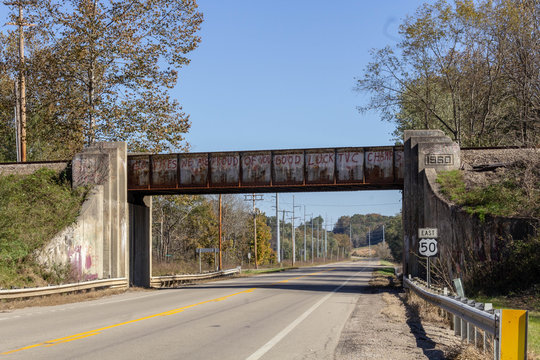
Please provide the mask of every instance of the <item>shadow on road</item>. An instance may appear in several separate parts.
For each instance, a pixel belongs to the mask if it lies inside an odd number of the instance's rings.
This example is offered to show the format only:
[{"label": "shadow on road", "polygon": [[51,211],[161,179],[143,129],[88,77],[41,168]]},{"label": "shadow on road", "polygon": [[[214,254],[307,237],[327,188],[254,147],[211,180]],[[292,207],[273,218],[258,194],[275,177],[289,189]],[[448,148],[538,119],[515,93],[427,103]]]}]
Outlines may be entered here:
[{"label": "shadow on road", "polygon": [[419,314],[419,308],[418,304],[409,304],[404,297],[400,297],[405,307],[407,320],[405,320],[415,338],[417,345],[423,352],[426,357],[431,360],[442,360],[446,359],[444,352],[436,347],[437,344],[428,336],[421,322]]}]

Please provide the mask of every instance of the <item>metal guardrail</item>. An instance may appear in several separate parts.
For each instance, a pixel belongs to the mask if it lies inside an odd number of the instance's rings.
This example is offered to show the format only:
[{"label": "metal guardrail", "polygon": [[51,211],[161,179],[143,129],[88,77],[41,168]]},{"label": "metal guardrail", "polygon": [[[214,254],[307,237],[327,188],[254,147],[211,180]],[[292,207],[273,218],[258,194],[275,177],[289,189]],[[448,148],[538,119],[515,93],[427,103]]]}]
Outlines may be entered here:
[{"label": "metal guardrail", "polygon": [[157,288],[170,287],[176,284],[199,280],[209,279],[224,276],[236,274],[241,272],[241,267],[237,267],[237,268],[207,273],[195,274],[178,275],[162,276],[152,277],[150,283],[150,287]]},{"label": "metal guardrail", "polygon": [[30,288],[16,289],[0,290],[0,300],[7,299],[18,299],[40,296],[65,293],[98,288],[127,288],[129,284],[127,278],[115,278],[113,279],[107,279],[97,280],[68,284],[53,286]]},{"label": "metal guardrail", "polygon": [[[482,347],[485,352],[492,345],[494,359],[527,359],[527,340],[528,314],[527,310],[493,309],[491,304],[479,303],[466,298],[448,294],[447,290],[427,286],[425,282],[417,278],[413,279],[404,277],[403,282],[405,287],[415,292],[419,297],[448,312],[453,314],[453,326],[455,335],[478,347]],[[482,329],[483,333],[477,330]]]},{"label": "metal guardrail", "polygon": [[476,303],[475,301],[457,296],[443,295],[436,294],[425,289],[417,283],[410,279],[404,278],[404,283],[406,287],[412,290],[422,298],[473,325],[474,327],[479,328],[498,338],[498,317],[494,310],[482,303]]}]

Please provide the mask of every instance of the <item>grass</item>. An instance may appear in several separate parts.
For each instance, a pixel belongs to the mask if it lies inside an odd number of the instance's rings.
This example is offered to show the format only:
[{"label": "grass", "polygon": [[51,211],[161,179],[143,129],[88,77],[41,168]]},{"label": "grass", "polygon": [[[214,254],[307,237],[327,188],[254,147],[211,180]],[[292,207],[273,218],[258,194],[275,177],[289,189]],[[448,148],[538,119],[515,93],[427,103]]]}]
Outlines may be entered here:
[{"label": "grass", "polygon": [[494,308],[503,309],[524,309],[529,310],[528,344],[528,351],[534,355],[529,358],[536,358],[540,359],[540,297],[536,295],[508,296],[502,296],[490,297],[484,296],[474,297],[477,302],[492,303]]},{"label": "grass", "polygon": [[[463,172],[459,170],[452,170],[439,173],[437,180],[441,187],[441,192],[449,199],[462,207],[467,213],[477,215],[483,221],[487,215],[504,216],[512,216],[531,215],[522,213],[524,210],[523,203],[529,203],[531,199],[527,196],[521,185],[515,180],[508,178],[497,183],[493,183],[483,187],[467,187],[464,178]],[[533,209],[533,214],[540,214],[540,209]]]},{"label": "grass", "polygon": [[395,267],[396,265],[395,263],[387,260],[380,260],[380,265],[386,266],[390,266]]},{"label": "grass", "polygon": [[376,269],[375,274],[383,276],[393,276],[394,274],[394,268],[392,267],[386,267],[384,268]]},{"label": "grass", "polygon": [[43,272],[33,258],[33,253],[43,246],[61,230],[75,221],[86,193],[86,189],[73,191],[66,178],[49,169],[41,169],[30,175],[23,176],[19,175],[0,176],[0,288],[31,286],[54,283],[69,275],[69,271],[60,266],[55,274]]}]

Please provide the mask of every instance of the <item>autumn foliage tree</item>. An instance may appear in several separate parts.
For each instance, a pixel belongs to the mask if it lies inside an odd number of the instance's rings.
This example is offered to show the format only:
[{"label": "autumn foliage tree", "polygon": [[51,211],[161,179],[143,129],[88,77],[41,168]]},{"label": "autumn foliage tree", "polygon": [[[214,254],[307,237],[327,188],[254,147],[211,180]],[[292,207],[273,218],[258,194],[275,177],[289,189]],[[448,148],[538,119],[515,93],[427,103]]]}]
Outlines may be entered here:
[{"label": "autumn foliage tree", "polygon": [[363,111],[376,109],[383,115],[383,119],[396,123],[396,138],[402,138],[403,131],[409,129],[441,129],[457,142],[465,146],[495,146],[504,145],[535,146],[540,140],[540,6],[536,0],[456,0],[452,3],[446,0],[440,0],[434,3],[427,3],[420,7],[414,15],[406,18],[400,27],[401,41],[394,47],[387,47],[373,51],[373,59],[357,82],[357,89],[371,94],[370,102],[359,108]]},{"label": "autumn foliage tree", "polygon": [[[27,94],[29,107],[28,114],[47,131],[43,136],[56,132],[62,133],[69,142],[70,152],[80,150],[84,144],[90,144],[96,141],[126,141],[131,151],[145,150],[160,151],[173,149],[178,150],[185,146],[183,135],[189,128],[189,117],[185,114],[177,100],[171,98],[169,92],[177,83],[179,69],[190,62],[186,55],[201,42],[197,32],[203,19],[194,0],[145,0],[137,1],[115,0],[37,0],[24,8],[28,20],[36,25],[25,32],[28,42],[28,61],[26,71],[29,85]],[[11,30],[2,35],[2,71],[10,77],[15,78],[17,68],[15,32]]]}]

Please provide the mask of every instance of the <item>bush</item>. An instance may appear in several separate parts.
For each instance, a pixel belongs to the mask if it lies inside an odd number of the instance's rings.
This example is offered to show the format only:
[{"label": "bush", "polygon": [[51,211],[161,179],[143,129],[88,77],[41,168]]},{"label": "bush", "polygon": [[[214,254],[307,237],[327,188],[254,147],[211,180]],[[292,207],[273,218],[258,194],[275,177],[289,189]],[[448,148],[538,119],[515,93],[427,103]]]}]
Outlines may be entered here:
[{"label": "bush", "polygon": [[488,262],[480,263],[478,268],[474,272],[473,278],[470,285],[471,290],[475,293],[481,292],[488,295],[501,294],[506,294],[510,292],[519,292],[540,286],[540,279],[538,276],[540,273],[540,235],[524,240],[514,240],[510,241],[501,249],[500,260],[496,262]]},{"label": "bush", "polygon": [[393,260],[393,256],[392,255],[389,247],[387,243],[385,241],[384,243],[380,243],[374,246],[374,249],[376,254],[379,259],[384,260],[389,260],[389,261]]}]

